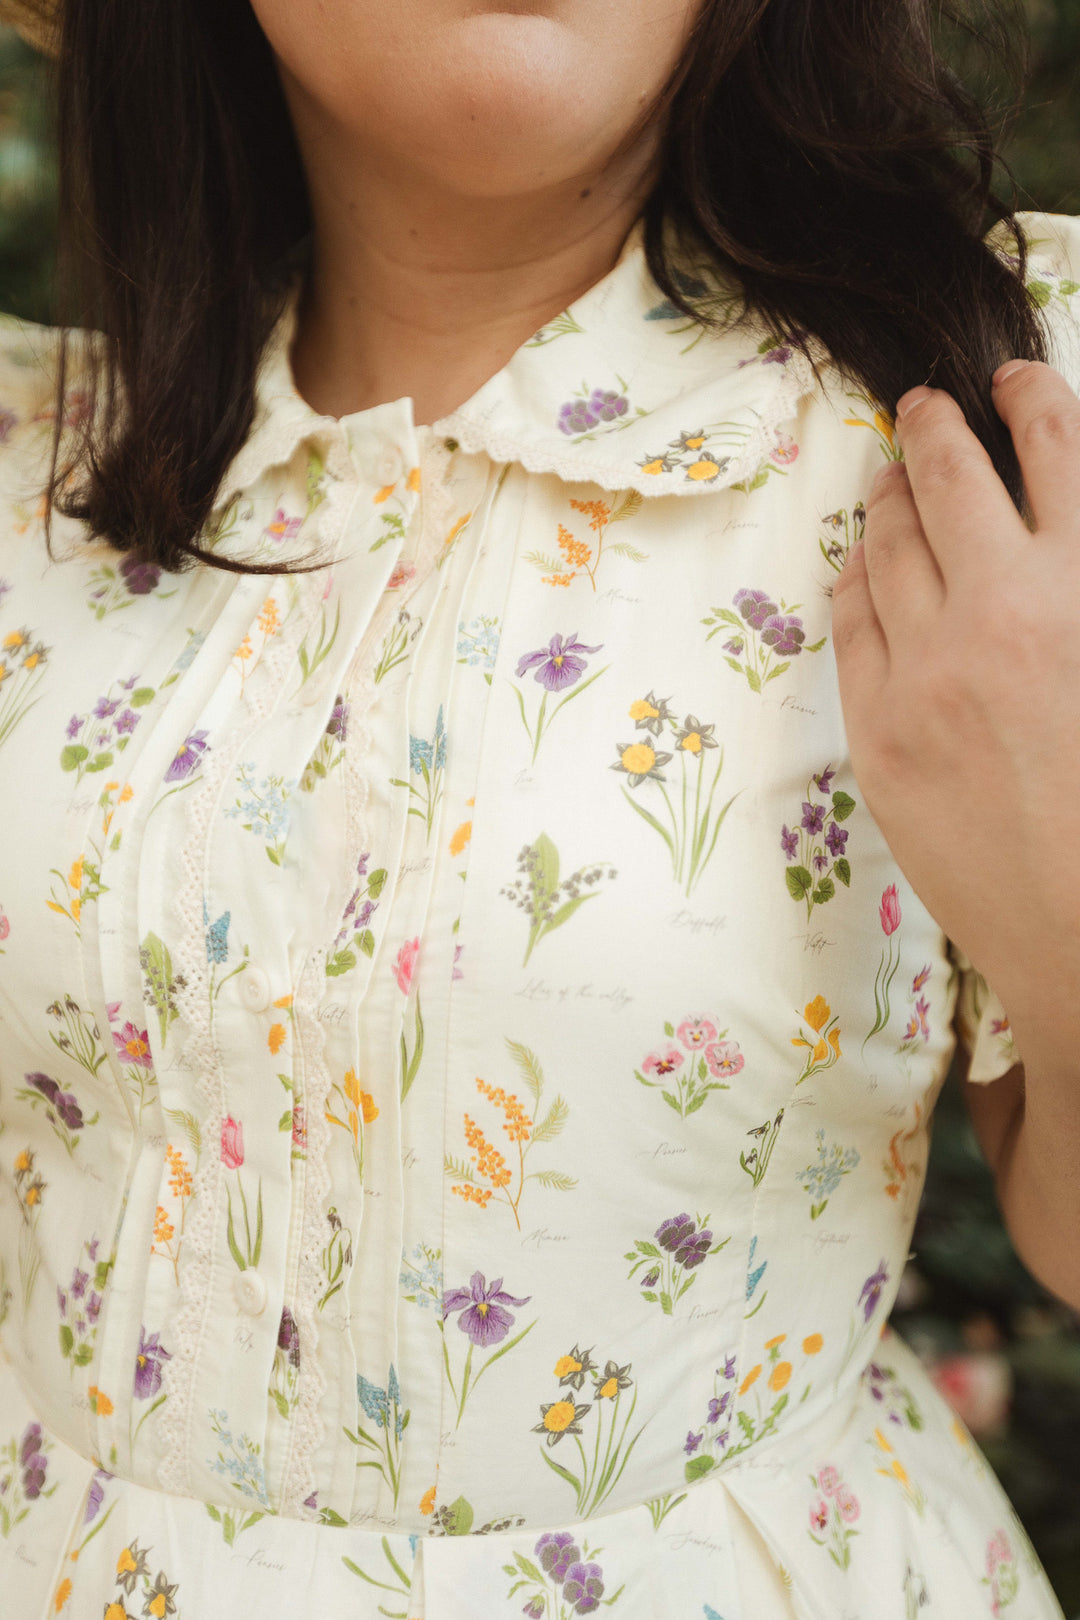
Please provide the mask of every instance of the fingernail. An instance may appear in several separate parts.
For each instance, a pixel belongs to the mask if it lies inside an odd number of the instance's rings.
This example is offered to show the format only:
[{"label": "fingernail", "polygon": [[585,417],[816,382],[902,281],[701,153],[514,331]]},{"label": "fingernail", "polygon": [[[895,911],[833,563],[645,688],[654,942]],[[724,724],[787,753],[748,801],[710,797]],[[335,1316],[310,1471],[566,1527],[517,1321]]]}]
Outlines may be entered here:
[{"label": "fingernail", "polygon": [[998,386],[1017,371],[1029,364],[1028,360],[1016,359],[1006,363],[995,372],[992,379],[993,386]]},{"label": "fingernail", "polygon": [[909,391],[898,401],[897,410],[897,417],[902,418],[908,414],[931,396],[933,390],[925,386],[919,386]]}]

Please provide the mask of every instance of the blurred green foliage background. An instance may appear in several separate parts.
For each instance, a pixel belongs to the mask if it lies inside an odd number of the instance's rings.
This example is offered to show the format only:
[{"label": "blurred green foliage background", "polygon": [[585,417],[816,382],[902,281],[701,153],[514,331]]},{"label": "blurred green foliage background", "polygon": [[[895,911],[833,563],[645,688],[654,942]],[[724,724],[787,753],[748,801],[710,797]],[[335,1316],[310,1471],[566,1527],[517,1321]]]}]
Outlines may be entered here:
[{"label": "blurred green foliage background", "polygon": [[[993,1188],[957,1089],[950,1078],[938,1106],[929,1174],[913,1245],[893,1323],[914,1346],[978,1439],[1035,1543],[1069,1620],[1080,1618],[1080,1317],[1046,1294],[1030,1277],[1015,1255],[997,1211]],[[46,65],[16,35],[0,27],[0,309],[40,322],[52,319],[56,181],[50,142]],[[1021,188],[1021,207],[1080,215],[1080,0],[1025,0],[1034,62],[1022,109],[1005,146],[1006,158]],[[972,80],[980,69],[969,41],[949,40],[947,50],[961,76]],[[1001,107],[1009,100],[1009,87],[990,81],[992,101]]]}]

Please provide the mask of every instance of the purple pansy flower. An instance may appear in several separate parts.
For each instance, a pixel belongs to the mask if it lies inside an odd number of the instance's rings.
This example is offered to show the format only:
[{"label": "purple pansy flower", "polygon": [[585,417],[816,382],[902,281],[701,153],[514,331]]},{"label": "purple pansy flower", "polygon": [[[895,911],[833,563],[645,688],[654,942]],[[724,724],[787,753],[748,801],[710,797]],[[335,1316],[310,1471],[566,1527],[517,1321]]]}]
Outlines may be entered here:
[{"label": "purple pansy flower", "polygon": [[573,1607],[573,1613],[584,1614],[593,1612],[599,1607],[604,1589],[601,1567],[595,1562],[586,1563],[579,1561],[571,1565],[566,1574],[563,1589],[565,1598]]},{"label": "purple pansy flower", "polygon": [[557,420],[559,429],[566,435],[571,436],[586,432],[597,425],[598,418],[590,408],[590,403],[580,399],[566,402],[560,409]]},{"label": "purple pansy flower", "polygon": [[136,711],[126,707],[117,717],[114,723],[114,729],[119,736],[132,733],[137,725],[140,718]]},{"label": "purple pansy flower", "polygon": [[87,1318],[91,1324],[95,1324],[97,1321],[102,1301],[102,1297],[97,1291],[92,1291],[86,1304]]},{"label": "purple pansy flower", "polygon": [[288,1360],[295,1369],[300,1367],[300,1340],[298,1328],[290,1309],[286,1305],[282,1311],[277,1342],[279,1348],[286,1352]]},{"label": "purple pansy flower", "polygon": [[588,402],[588,410],[601,421],[612,421],[626,414],[630,404],[625,396],[613,390],[593,389]]},{"label": "purple pansy flower", "polygon": [[815,871],[820,873],[825,871],[829,864],[829,859],[827,855],[820,851],[813,856],[813,864]]},{"label": "purple pansy flower", "polygon": [[89,1277],[87,1272],[76,1266],[73,1275],[70,1290],[73,1297],[79,1299],[84,1298]]},{"label": "purple pansy flower", "polygon": [[741,655],[744,649],[744,643],[740,638],[735,638],[723,644],[723,650],[737,656]]},{"label": "purple pansy flower", "polygon": [[172,1358],[171,1354],[162,1347],[158,1333],[147,1336],[145,1328],[140,1327],[140,1342],[136,1358],[134,1378],[134,1396],[139,1399],[147,1399],[157,1394],[162,1383],[162,1363]]},{"label": "purple pansy flower", "polygon": [[813,835],[821,832],[824,826],[825,806],[816,806],[807,801],[802,802],[803,815],[801,821],[801,826]]},{"label": "purple pansy flower", "polygon": [[684,1452],[689,1456],[693,1455],[697,1450],[700,1445],[703,1438],[703,1430],[696,1434],[689,1430],[684,1445]]},{"label": "purple pansy flower", "polygon": [[83,1130],[84,1121],[78,1101],[73,1094],[62,1091],[56,1081],[45,1074],[35,1073],[24,1076],[28,1083],[50,1103],[66,1127],[73,1132]]},{"label": "purple pansy flower", "polygon": [[813,780],[819,791],[823,793],[827,793],[831,782],[836,773],[834,769],[829,765],[819,774],[815,774]]},{"label": "purple pansy flower", "polygon": [[731,1399],[731,1392],[726,1390],[721,1397],[711,1397],[709,1404],[707,1423],[712,1424],[718,1423],[726,1411]]},{"label": "purple pansy flower", "polygon": [[483,1347],[498,1343],[505,1338],[515,1319],[503,1306],[521,1307],[532,1297],[516,1298],[501,1290],[502,1277],[497,1278],[487,1287],[483,1273],[477,1271],[472,1274],[469,1288],[457,1288],[445,1292],[443,1298],[443,1320],[453,1311],[463,1311],[458,1321],[459,1328],[468,1335],[474,1344]]},{"label": "purple pansy flower", "polygon": [[785,823],[782,829],[782,846],[788,860],[794,859],[798,851],[799,838],[797,833],[789,829]]},{"label": "purple pansy flower", "polygon": [[761,631],[762,642],[772,647],[779,655],[787,657],[793,656],[801,652],[805,636],[801,619],[794,616],[773,613],[766,619]]},{"label": "purple pansy flower", "polygon": [[543,1570],[557,1585],[563,1581],[569,1568],[581,1558],[580,1549],[574,1541],[572,1533],[567,1531],[544,1532],[535,1545],[535,1554]]},{"label": "purple pansy flower", "polygon": [[736,1359],[735,1355],[726,1357],[723,1371],[723,1375],[726,1380],[734,1380],[736,1376]]},{"label": "purple pansy flower", "polygon": [[733,601],[745,621],[755,630],[761,630],[770,616],[778,613],[778,604],[771,599],[767,592],[742,588],[736,592]]},{"label": "purple pansy flower", "polygon": [[66,730],[66,734],[69,739],[76,737],[81,729],[83,722],[82,718],[77,715],[73,715],[69,721]]},{"label": "purple pansy flower", "polygon": [[858,1303],[864,1305],[864,1320],[868,1323],[880,1299],[884,1285],[889,1279],[884,1258],[879,1264],[878,1269],[866,1280],[860,1293]]},{"label": "purple pansy flower", "polygon": [[192,773],[209,747],[206,731],[195,731],[189,735],[181,745],[167,771],[164,778],[165,782],[176,782],[184,779]]},{"label": "purple pansy flower", "polygon": [[92,712],[98,719],[110,718],[120,706],[120,700],[101,697],[96,702]]},{"label": "purple pansy flower", "polygon": [[688,1270],[700,1264],[705,1258],[712,1240],[711,1229],[697,1230],[695,1221],[686,1213],[664,1220],[654,1234],[661,1247],[673,1253],[676,1263]]},{"label": "purple pansy flower", "polygon": [[134,596],[150,594],[158,587],[162,571],[160,566],[145,561],[135,556],[124,556],[119,565],[119,571],[124,578],[129,593]]},{"label": "purple pansy flower", "polygon": [[537,666],[534,679],[551,691],[558,691],[576,682],[585,671],[587,663],[580,655],[597,653],[603,644],[592,647],[577,642],[576,633],[565,638],[560,634],[553,635],[548,647],[522,656],[519,660],[516,671],[518,678]]}]

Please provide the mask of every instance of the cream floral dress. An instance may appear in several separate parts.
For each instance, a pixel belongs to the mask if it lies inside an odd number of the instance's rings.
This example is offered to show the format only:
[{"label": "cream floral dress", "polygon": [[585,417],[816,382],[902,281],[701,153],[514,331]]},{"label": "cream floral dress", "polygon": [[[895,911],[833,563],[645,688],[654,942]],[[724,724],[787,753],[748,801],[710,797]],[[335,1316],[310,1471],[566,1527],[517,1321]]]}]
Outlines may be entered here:
[{"label": "cream floral dress", "polygon": [[[782,332],[702,333],[650,282],[637,229],[611,274],[531,340],[453,417],[417,428],[407,399],[338,419],[319,416],[295,393],[288,358],[295,302],[263,360],[257,423],[223,487],[207,539],[223,557],[321,562],[316,572],[246,576],[200,568],[179,576],[87,544],[61,519],[49,560],[39,490],[50,434],[54,332],[7,320],[0,341],[0,1589],[10,1620],[231,1617],[562,1620],[606,1610],[617,1620],[1050,1620],[1061,1612],[1000,1485],[887,1320],[905,1263],[926,1165],[928,1125],[961,1026],[982,1081],[1016,1063],[1004,1008],[949,944],[896,867],[849,767],[831,640],[830,598],[878,466],[899,454],[889,417],[824,363],[821,384]],[[1080,222],[1026,215],[1036,245],[1030,280],[1071,380],[1080,379]],[[688,297],[724,296],[688,264]]]}]

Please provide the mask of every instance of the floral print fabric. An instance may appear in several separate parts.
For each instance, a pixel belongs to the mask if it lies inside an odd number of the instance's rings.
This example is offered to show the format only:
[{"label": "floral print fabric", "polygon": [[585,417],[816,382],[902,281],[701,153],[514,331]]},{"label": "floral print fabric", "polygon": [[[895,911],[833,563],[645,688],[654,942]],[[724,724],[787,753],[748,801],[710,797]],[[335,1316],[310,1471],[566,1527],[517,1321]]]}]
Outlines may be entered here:
[{"label": "floral print fabric", "polygon": [[[3,331],[0,576],[0,1147],[0,1574],[26,1620],[326,1613],[452,1620],[484,1614],[565,1620],[609,1607],[623,1620],[1061,1616],[1028,1542],[986,1464],[887,1322],[914,1226],[933,1106],[959,1031],[984,1082],[1016,1063],[1004,1008],[940,932],[898,871],[849,770],[831,646],[829,597],[882,460],[899,454],[889,417],[824,365],[820,384],[784,334],[739,327],[703,336],[650,283],[637,230],[613,271],[445,422],[417,428],[407,399],[337,420],[315,415],[291,384],[292,304],[263,361],[255,426],[223,486],[207,538],[224,556],[325,564],[310,574],[165,573],[88,545],[60,519],[50,561],[36,491],[50,432],[52,333],[8,322]],[[1080,226],[1032,215],[1032,285],[1075,381]],[[725,296],[688,264],[689,297]]]}]

